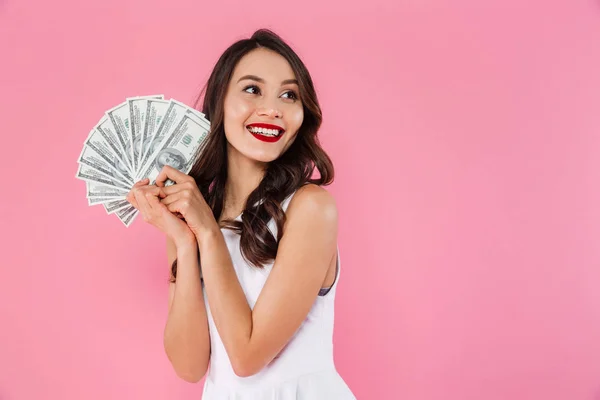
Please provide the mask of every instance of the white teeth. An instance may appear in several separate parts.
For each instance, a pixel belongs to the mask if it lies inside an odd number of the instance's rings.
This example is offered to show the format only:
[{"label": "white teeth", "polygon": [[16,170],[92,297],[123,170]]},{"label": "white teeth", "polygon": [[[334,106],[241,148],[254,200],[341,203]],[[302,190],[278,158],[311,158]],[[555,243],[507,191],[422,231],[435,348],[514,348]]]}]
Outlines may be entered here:
[{"label": "white teeth", "polygon": [[253,127],[248,127],[248,130],[254,133],[259,134],[266,136],[269,136],[274,137],[279,135],[279,130],[274,129],[270,129]]}]

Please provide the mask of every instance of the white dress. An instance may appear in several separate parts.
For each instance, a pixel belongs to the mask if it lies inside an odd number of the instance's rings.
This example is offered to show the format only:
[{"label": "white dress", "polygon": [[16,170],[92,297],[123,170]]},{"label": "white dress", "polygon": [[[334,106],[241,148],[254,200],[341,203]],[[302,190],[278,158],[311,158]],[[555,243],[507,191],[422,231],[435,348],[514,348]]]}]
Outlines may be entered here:
[{"label": "white dress", "polygon": [[[340,274],[339,249],[335,281],[330,289],[321,290],[306,318],[292,338],[276,358],[256,374],[248,377],[238,377],[234,372],[222,341],[213,320],[205,290],[204,295],[210,331],[211,344],[210,367],[204,384],[202,400],[356,400],[355,396],[338,373],[334,365],[333,352],[334,299]],[[274,264],[266,264],[263,269],[252,267],[243,260],[240,249],[240,236],[229,229],[221,229],[232,259],[236,274],[246,296],[249,306],[253,308]],[[277,230],[274,220],[270,220],[269,227],[276,237]],[[295,191],[281,205],[286,211]]]}]

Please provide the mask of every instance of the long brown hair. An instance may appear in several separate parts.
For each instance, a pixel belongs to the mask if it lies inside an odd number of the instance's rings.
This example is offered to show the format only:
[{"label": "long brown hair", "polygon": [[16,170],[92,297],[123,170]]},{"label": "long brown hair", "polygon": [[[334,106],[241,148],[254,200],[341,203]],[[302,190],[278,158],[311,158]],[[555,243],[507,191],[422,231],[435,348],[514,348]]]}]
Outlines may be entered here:
[{"label": "long brown hair", "polygon": [[[240,247],[243,258],[250,264],[259,268],[275,259],[286,218],[281,206],[283,200],[306,183],[313,183],[319,185],[329,185],[334,180],[334,169],[331,160],[319,143],[317,133],[322,121],[322,114],[310,74],[296,53],[275,33],[267,29],[259,29],[248,39],[239,40],[226,49],[217,62],[205,86],[197,97],[195,108],[202,104],[201,110],[211,123],[210,133],[203,145],[197,161],[189,173],[194,179],[201,193],[212,210],[216,221],[220,218],[224,205],[228,163],[227,158],[227,142],[224,130],[224,101],[227,89],[235,68],[242,57],[254,49],[265,48],[280,54],[288,61],[298,81],[299,95],[303,105],[304,118],[295,140],[289,148],[277,159],[268,164],[264,177],[256,189],[250,193],[241,216],[241,221],[227,220],[223,222],[223,226],[240,234]],[[277,226],[277,239],[273,235],[267,225],[272,218]],[[173,264],[171,282],[175,281],[177,269],[177,259]],[[319,171],[320,177],[313,180],[312,176],[315,168]]]}]

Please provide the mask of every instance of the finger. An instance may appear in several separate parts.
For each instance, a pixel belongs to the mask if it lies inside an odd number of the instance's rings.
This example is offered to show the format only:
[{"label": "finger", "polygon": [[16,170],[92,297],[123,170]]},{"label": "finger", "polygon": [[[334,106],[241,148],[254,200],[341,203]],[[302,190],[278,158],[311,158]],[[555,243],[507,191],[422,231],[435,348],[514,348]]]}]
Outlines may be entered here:
[{"label": "finger", "polygon": [[131,191],[127,194],[126,199],[134,208],[138,209],[138,205],[136,200],[135,198],[135,194]]},{"label": "finger", "polygon": [[151,208],[148,203],[148,200],[146,196],[146,190],[134,190],[134,195],[136,204],[137,204],[136,208],[140,211],[145,221],[148,222],[151,215]]},{"label": "finger", "polygon": [[186,189],[185,185],[179,184],[174,184],[174,185],[163,187],[161,187],[162,190],[165,195],[171,195],[179,192]]},{"label": "finger", "polygon": [[180,212],[172,212],[163,204],[157,199],[159,198],[154,198],[149,200],[149,203],[155,211],[155,212],[159,213],[163,213],[164,217],[167,218],[172,215],[184,221],[185,223],[185,219],[183,216]]},{"label": "finger", "polygon": [[138,209],[136,198],[135,200],[134,190],[138,188],[148,184],[150,179],[146,178],[144,179],[139,181],[134,184],[126,197],[126,200],[130,202],[134,208]]},{"label": "finger", "polygon": [[154,215],[155,211],[151,205],[152,199],[157,199],[157,198],[161,190],[162,189],[153,185],[140,188],[135,191],[135,197],[137,201],[140,211],[143,215],[145,221],[149,222]]},{"label": "finger", "polygon": [[166,164],[161,170],[159,174],[155,180],[155,184],[160,187],[164,187],[164,183],[165,183],[167,179],[171,179],[173,181],[178,184],[194,179],[186,174]]},{"label": "finger", "polygon": [[183,198],[182,193],[183,192],[177,192],[179,193],[171,194],[166,196],[160,200],[162,204],[167,205],[172,203],[182,198]]},{"label": "finger", "polygon": [[128,194],[127,193],[126,199],[133,207],[139,210],[138,202],[137,201],[136,197],[136,193],[139,189],[134,187]]},{"label": "finger", "polygon": [[149,178],[145,178],[137,182],[132,186],[135,187],[139,187],[145,185],[147,185],[149,182]]},{"label": "finger", "polygon": [[181,209],[185,206],[185,200],[183,200],[179,199],[167,205],[162,204],[169,210],[167,211],[169,211],[174,214],[182,214],[180,213]]},{"label": "finger", "polygon": [[165,205],[161,203],[161,201],[158,197],[154,196],[147,198],[148,204],[154,212],[158,214],[164,211],[168,211]]}]

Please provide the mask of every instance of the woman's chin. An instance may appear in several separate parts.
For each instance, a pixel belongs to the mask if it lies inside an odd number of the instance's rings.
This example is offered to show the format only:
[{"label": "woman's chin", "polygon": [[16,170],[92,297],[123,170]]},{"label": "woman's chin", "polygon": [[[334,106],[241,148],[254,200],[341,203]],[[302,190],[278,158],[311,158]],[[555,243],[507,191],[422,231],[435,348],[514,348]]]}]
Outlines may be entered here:
[{"label": "woman's chin", "polygon": [[273,154],[270,152],[266,152],[256,151],[255,149],[249,150],[244,150],[240,151],[235,148],[235,153],[255,163],[260,164],[264,164],[269,163],[273,161],[279,157],[279,154]]},{"label": "woman's chin", "polygon": [[263,164],[269,163],[277,159],[279,155],[275,155],[260,153],[262,154],[250,154],[246,156],[251,159],[257,163],[265,163]]}]

